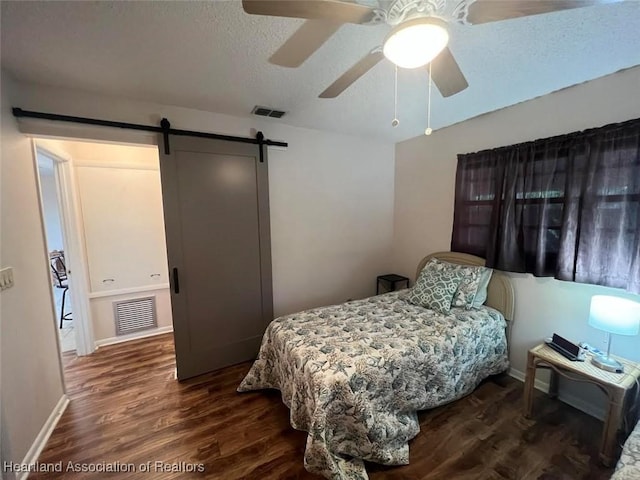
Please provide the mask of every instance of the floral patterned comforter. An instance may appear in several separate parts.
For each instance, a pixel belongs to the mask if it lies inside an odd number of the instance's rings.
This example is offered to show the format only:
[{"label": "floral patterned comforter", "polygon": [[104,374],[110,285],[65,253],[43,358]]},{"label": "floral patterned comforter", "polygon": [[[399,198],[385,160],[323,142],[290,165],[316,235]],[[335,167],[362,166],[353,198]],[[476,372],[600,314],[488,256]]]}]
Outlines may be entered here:
[{"label": "floral patterned comforter", "polygon": [[409,440],[420,432],[416,411],[435,407],[458,399],[472,392],[483,378],[504,371],[508,366],[505,321],[501,314],[490,308],[467,310],[455,308],[446,316],[404,301],[399,291],[360,300],[309,310],[275,319],[266,329],[258,358],[237,390],[241,392],[269,388],[280,389],[284,403],[290,408],[290,419],[292,427],[308,432],[304,461],[306,470],[331,479],[368,479],[362,459],[388,465],[408,464],[409,460]]},{"label": "floral patterned comforter", "polygon": [[615,474],[611,478],[611,480],[635,480],[640,479],[640,422],[639,422],[626,441],[620,458],[616,466]]}]

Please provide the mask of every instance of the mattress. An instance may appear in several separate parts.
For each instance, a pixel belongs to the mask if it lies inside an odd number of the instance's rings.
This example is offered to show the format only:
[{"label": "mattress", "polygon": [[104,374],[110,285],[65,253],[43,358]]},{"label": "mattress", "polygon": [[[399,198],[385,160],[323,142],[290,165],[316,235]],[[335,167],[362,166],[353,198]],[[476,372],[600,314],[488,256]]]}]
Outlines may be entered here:
[{"label": "mattress", "polygon": [[419,433],[417,411],[442,405],[468,395],[486,377],[507,370],[508,362],[504,317],[496,310],[486,307],[469,310],[454,307],[448,316],[405,302],[401,291],[284,316],[273,321],[266,330],[258,357],[239,387],[239,392],[272,388],[280,390],[284,402],[290,409],[290,419],[292,427],[308,432],[304,461],[306,470],[333,479],[367,479],[363,460],[389,465],[400,465],[409,463],[409,440]]}]

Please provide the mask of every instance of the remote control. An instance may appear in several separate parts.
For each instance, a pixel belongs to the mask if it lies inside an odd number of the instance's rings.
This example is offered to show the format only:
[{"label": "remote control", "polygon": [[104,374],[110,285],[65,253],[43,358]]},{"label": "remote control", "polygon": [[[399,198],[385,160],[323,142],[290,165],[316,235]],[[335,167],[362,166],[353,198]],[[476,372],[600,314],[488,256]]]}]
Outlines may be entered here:
[{"label": "remote control", "polygon": [[578,345],[585,350],[586,350],[593,354],[599,355],[603,355],[605,353],[595,347],[592,346],[586,342],[582,342]]}]

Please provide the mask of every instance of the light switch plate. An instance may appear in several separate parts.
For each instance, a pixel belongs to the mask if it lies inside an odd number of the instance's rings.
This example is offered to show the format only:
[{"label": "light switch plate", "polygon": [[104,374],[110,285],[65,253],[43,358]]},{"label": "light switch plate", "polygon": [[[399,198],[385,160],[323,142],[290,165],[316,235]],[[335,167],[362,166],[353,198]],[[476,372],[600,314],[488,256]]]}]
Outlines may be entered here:
[{"label": "light switch plate", "polygon": [[12,287],[14,283],[13,274],[13,267],[7,267],[0,270],[0,290],[4,290]]}]

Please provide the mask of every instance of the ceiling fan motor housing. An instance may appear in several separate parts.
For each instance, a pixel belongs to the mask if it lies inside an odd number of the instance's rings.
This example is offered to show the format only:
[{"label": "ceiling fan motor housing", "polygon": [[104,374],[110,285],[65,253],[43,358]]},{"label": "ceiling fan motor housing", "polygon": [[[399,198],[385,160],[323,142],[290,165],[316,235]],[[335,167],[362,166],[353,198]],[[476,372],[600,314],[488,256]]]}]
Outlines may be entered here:
[{"label": "ceiling fan motor housing", "polygon": [[395,26],[412,19],[430,17],[437,17],[447,22],[455,22],[463,24],[467,24],[468,7],[476,0],[382,0],[372,1],[362,0],[358,3],[372,7],[373,15],[371,19],[367,24],[372,24],[374,25],[384,23]]}]

